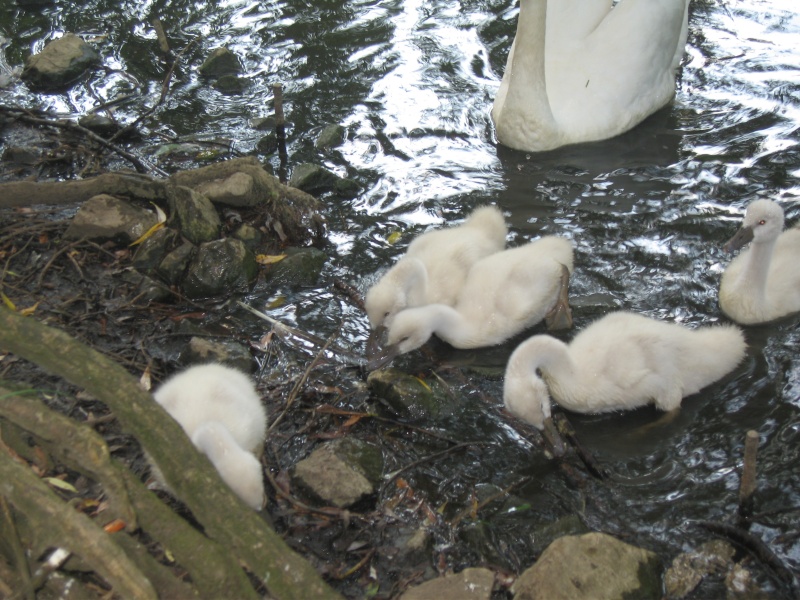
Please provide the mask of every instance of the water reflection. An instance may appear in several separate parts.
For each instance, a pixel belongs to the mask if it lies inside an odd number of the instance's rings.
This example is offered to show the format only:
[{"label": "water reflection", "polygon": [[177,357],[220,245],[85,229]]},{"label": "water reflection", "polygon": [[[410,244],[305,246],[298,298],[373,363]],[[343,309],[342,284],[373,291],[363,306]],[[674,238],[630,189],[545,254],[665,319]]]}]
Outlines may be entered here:
[{"label": "water reflection", "polygon": [[[150,20],[157,15],[164,19],[175,50],[185,50],[166,105],[144,132],[154,147],[164,139],[187,134],[230,140],[235,151],[251,152],[261,134],[249,127],[249,118],[271,113],[272,83],[284,83],[290,129],[290,167],[309,160],[355,177],[365,190],[354,202],[330,201],[328,209],[331,259],[325,274],[328,281],[339,278],[363,289],[402,252],[415,234],[459,220],[479,204],[495,203],[506,211],[514,246],[544,234],[567,235],[576,246],[575,317],[578,329],[610,310],[624,308],[692,325],[723,320],[715,300],[720,276],[729,259],[719,247],[735,230],[748,200],[765,195],[783,202],[789,224],[800,220],[800,153],[796,137],[800,118],[800,55],[796,50],[800,19],[793,0],[748,0],[731,4],[696,2],[691,4],[689,44],[675,103],[617,139],[532,155],[496,146],[488,113],[515,29],[516,1],[386,0],[335,1],[125,2],[94,1],[80,7],[54,6],[38,12],[23,11],[8,1],[0,7],[0,34],[11,40],[4,57],[12,68],[50,37],[67,30],[95,36],[110,69],[64,94],[32,96],[21,83],[5,90],[5,102],[36,106],[66,115],[82,114],[102,102],[133,95],[115,108],[119,120],[132,120],[158,97],[166,68],[155,51]],[[800,500],[800,341],[797,317],[747,330],[748,359],[732,376],[684,402],[681,416],[669,425],[644,431],[659,415],[651,408],[624,414],[573,417],[579,436],[614,473],[618,496],[605,489],[590,490],[610,506],[620,506],[633,524],[676,551],[693,535],[671,525],[689,518],[725,518],[734,506],[744,431],[755,428],[762,436],[759,500],[768,508],[796,506]],[[490,480],[503,486],[529,475],[532,481],[513,492],[533,508],[503,515],[492,534],[513,553],[526,557],[532,523],[549,521],[583,501],[559,479],[552,464],[485,402],[474,402],[455,426],[464,439],[485,439],[497,445],[456,467],[470,481]],[[357,350],[367,337],[366,317],[325,287],[321,289],[254,290],[253,304],[324,340],[341,328],[340,339]],[[461,366],[474,386],[499,399],[502,368],[517,339],[498,348],[465,352],[434,343],[433,350],[445,364]],[[250,85],[242,96],[225,96],[200,81],[195,69],[209,50],[225,44],[241,56]],[[314,134],[331,121],[345,124],[348,139],[340,148],[325,154],[313,148]],[[447,466],[437,469],[429,466],[430,495],[448,494]],[[797,544],[780,547],[797,566]]]}]

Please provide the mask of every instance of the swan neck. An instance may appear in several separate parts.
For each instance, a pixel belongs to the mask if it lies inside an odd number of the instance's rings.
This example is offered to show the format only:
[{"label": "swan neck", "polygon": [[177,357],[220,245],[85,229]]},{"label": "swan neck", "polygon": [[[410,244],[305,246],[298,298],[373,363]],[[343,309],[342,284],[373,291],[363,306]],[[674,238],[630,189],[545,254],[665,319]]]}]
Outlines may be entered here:
[{"label": "swan neck", "polygon": [[430,312],[432,325],[431,330],[439,337],[451,345],[457,345],[465,340],[469,339],[471,328],[469,322],[454,308],[450,306],[442,304],[434,304],[427,307]]},{"label": "swan neck", "polygon": [[752,243],[747,254],[745,267],[742,272],[742,277],[739,284],[750,288],[753,292],[763,299],[765,293],[771,260],[776,241],[775,239],[767,241]]}]

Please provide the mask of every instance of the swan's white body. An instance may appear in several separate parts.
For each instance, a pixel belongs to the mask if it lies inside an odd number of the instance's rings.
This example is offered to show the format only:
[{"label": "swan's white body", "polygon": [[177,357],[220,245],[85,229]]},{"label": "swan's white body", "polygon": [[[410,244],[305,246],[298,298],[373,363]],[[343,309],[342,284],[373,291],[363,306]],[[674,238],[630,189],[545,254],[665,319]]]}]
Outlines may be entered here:
[{"label": "swan's white body", "polygon": [[[218,364],[205,364],[191,367],[169,378],[152,395],[181,426],[198,449],[207,455],[223,479],[239,497],[256,510],[261,510],[264,500],[263,473],[261,464],[255,455],[261,452],[266,430],[266,412],[250,378],[238,370]],[[157,469],[153,470],[156,478],[164,482]]]},{"label": "swan's white body", "polygon": [[653,403],[661,410],[670,411],[679,408],[682,398],[697,392],[732,371],[745,355],[745,343],[742,332],[733,325],[706,327],[692,330],[677,324],[661,322],[633,313],[619,312],[607,315],[580,332],[569,345],[549,335],[537,335],[525,341],[512,353],[506,370],[504,388],[504,404],[511,413],[541,429],[545,419],[550,417],[550,396],[565,409],[582,413],[596,413],[629,409]]},{"label": "swan's white body", "polygon": [[572,273],[573,266],[573,250],[570,242],[564,238],[548,236],[522,246],[493,254],[477,262],[469,272],[454,306],[435,304],[407,309],[398,313],[387,331],[387,342],[392,346],[396,345],[400,354],[408,352],[421,346],[434,334],[456,348],[474,348],[498,344],[541,321],[559,300],[564,266]]},{"label": "swan's white body", "polygon": [[671,101],[674,95],[676,73],[685,49],[689,0],[622,0],[612,8],[612,0],[520,0],[517,32],[509,54],[504,74],[493,105],[492,116],[499,142],[512,148],[528,151],[543,151],[570,144],[606,139],[625,132]]},{"label": "swan's white body", "polygon": [[722,311],[733,320],[742,324],[751,324],[767,322],[800,311],[800,228],[795,227],[784,231],[784,213],[779,204],[770,200],[758,199],[748,205],[742,227],[726,245],[726,249],[733,250],[741,247],[749,242],[749,248],[743,251],[729,264],[721,279],[719,301]]},{"label": "swan's white body", "polygon": [[368,292],[365,299],[365,307],[372,327],[388,326],[397,312],[406,308],[434,303],[453,305],[469,270],[478,260],[504,249],[506,240],[507,230],[501,210],[492,206],[476,208],[461,226],[426,232],[411,242],[406,253]]}]

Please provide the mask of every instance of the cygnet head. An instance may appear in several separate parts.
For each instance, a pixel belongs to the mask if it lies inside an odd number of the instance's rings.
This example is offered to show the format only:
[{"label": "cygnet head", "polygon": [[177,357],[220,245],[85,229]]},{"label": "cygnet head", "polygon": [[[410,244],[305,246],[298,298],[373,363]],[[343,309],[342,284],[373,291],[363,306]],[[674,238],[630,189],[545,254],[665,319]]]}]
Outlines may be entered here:
[{"label": "cygnet head", "polygon": [[425,344],[433,334],[435,327],[435,316],[437,309],[440,305],[429,305],[421,307],[410,308],[398,313],[386,330],[386,344],[380,351],[372,352],[367,365],[368,370],[375,370],[389,363],[398,356],[416,349]]},{"label": "cygnet head", "polygon": [[735,235],[725,244],[724,249],[727,253],[738,249],[751,242],[756,243],[761,243],[775,240],[783,230],[784,222],[784,211],[778,203],[767,199],[758,199],[748,205],[742,225]]},{"label": "cygnet head", "polygon": [[410,296],[415,293],[420,296],[421,290],[414,289],[426,286],[427,272],[422,262],[414,258],[404,257],[399,261],[373,286],[369,289],[365,297],[365,309],[372,329],[374,330],[381,326],[389,326],[397,313],[407,308],[412,302]]},{"label": "cygnet head", "polygon": [[512,370],[507,368],[503,392],[505,408],[511,413],[541,430],[545,427],[545,419],[550,419],[551,413],[550,396],[545,382],[533,372],[529,371],[525,374],[509,372]]},{"label": "cygnet head", "polygon": [[221,424],[217,422],[207,422],[197,427],[192,437],[192,441],[199,450],[207,455],[225,483],[248,505],[255,510],[260,511],[265,503],[265,494],[263,482],[263,471],[261,463],[253,454],[242,449],[236,442],[228,430]]}]

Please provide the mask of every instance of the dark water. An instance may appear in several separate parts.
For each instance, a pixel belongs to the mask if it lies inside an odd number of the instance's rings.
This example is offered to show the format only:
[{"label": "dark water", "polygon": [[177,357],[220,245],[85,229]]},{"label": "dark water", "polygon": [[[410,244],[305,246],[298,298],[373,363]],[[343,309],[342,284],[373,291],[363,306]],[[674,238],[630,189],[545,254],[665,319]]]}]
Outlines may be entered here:
[{"label": "dark water", "polygon": [[[734,3],[696,2],[691,6],[689,42],[675,104],[618,139],[533,156],[496,146],[488,113],[515,29],[517,8],[512,0],[344,1],[86,2],[81,9],[62,2],[37,11],[24,11],[7,0],[0,2],[0,35],[7,70],[19,66],[27,55],[66,30],[94,39],[108,70],[63,94],[31,96],[24,86],[13,83],[3,90],[4,102],[39,107],[76,117],[102,101],[131,96],[113,108],[119,121],[130,121],[158,99],[165,68],[157,53],[151,18],[161,16],[175,52],[185,51],[169,97],[145,132],[152,148],[166,140],[188,136],[227,142],[233,153],[251,153],[262,134],[249,127],[250,118],[272,113],[272,84],[283,83],[289,122],[289,167],[310,160],[358,181],[363,191],[355,200],[326,199],[332,259],[325,274],[364,289],[423,230],[455,222],[479,204],[494,203],[505,209],[514,245],[547,233],[568,236],[576,246],[576,273],[572,285],[577,329],[616,307],[696,326],[724,320],[716,303],[719,278],[728,260],[720,246],[735,231],[748,201],[761,196],[782,201],[789,223],[799,223],[800,17],[792,0],[746,0]],[[623,415],[574,416],[572,420],[585,445],[612,471],[615,484],[578,492],[566,488],[556,471],[492,411],[470,396],[457,427],[463,439],[495,441],[497,451],[461,455],[460,477],[432,469],[415,483],[435,504],[466,499],[469,487],[485,482],[503,486],[529,475],[532,481],[514,492],[532,506],[528,511],[498,515],[491,523],[495,537],[526,566],[534,544],[534,526],[575,510],[581,492],[595,495],[608,512],[586,516],[597,529],[634,530],[638,541],[672,555],[696,545],[699,534],[686,520],[724,520],[735,512],[744,433],[751,428],[760,433],[758,507],[765,512],[800,506],[800,334],[797,317],[746,331],[749,349],[746,361],[731,377],[684,401],[682,415],[673,423],[642,432],[658,415],[649,408]],[[273,316],[325,338],[343,323],[340,341],[360,349],[367,332],[366,318],[329,291],[329,285],[319,289],[274,292],[250,299],[261,309],[278,300]],[[250,85],[242,96],[224,96],[199,80],[196,68],[211,49],[225,44],[241,56]],[[471,384],[498,400],[502,384],[499,373],[514,344],[479,352],[458,352],[438,344],[435,349],[451,364],[490,366],[487,376],[465,368]],[[800,544],[775,537],[798,529],[796,511],[755,528],[794,569],[800,565]],[[323,154],[312,147],[316,134],[329,122],[347,127],[346,143]]]}]

